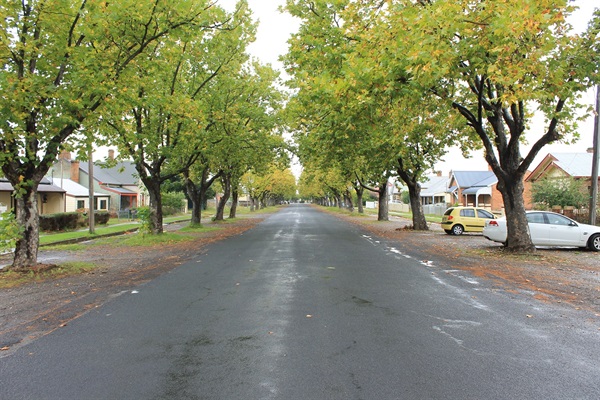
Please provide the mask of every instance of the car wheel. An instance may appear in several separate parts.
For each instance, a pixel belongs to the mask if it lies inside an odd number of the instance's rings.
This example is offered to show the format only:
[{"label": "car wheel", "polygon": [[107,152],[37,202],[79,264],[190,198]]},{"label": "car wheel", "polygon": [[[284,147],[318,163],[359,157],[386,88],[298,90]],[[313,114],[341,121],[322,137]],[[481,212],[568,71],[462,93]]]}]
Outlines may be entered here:
[{"label": "car wheel", "polygon": [[600,251],[600,234],[593,234],[588,241],[588,248],[593,251]]},{"label": "car wheel", "polygon": [[462,225],[458,224],[452,227],[452,234],[457,235],[461,235],[464,231],[464,229]]},{"label": "car wheel", "polygon": [[445,230],[446,234],[451,235],[452,234],[452,230]]}]

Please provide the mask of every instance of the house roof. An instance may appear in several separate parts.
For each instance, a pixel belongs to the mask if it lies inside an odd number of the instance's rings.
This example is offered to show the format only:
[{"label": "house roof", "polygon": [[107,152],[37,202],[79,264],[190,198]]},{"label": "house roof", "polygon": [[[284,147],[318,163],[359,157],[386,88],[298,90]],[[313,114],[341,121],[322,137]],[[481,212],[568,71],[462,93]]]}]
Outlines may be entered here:
[{"label": "house roof", "polygon": [[137,193],[133,191],[126,188],[121,187],[109,186],[103,186],[104,189],[123,195],[137,195]]},{"label": "house roof", "polygon": [[494,185],[498,182],[497,178],[493,172],[494,171],[453,171],[453,175],[456,182],[457,186],[461,188],[480,187],[486,187]]},{"label": "house roof", "polygon": [[428,176],[426,181],[421,184],[421,197],[427,197],[437,195],[441,195],[445,193],[447,189],[450,178],[446,177],[442,177],[435,175],[432,176]]},{"label": "house roof", "polygon": [[551,153],[545,156],[542,160],[529,176],[526,180],[536,180],[545,175],[550,171],[554,169],[559,169],[566,175],[573,177],[590,177],[592,173],[593,153],[584,152],[579,153]]},{"label": "house roof", "polygon": [[573,177],[591,177],[592,169],[593,153],[551,153],[550,155],[555,158],[554,164]]},{"label": "house roof", "polygon": [[[85,197],[89,196],[89,190],[85,187],[71,180],[72,179],[51,178],[55,186],[61,187],[66,191],[67,195],[78,197]],[[109,195],[102,193],[94,193],[94,196],[105,197],[109,197]]]},{"label": "house roof", "polygon": [[[132,161],[125,161],[119,162],[113,167],[105,168],[105,164],[94,164],[93,171],[94,179],[105,185],[137,185],[138,182],[137,173],[135,166]],[[80,163],[80,169],[85,173],[89,173],[89,169],[87,163]]]},{"label": "house roof", "polygon": [[[65,193],[66,191],[57,186],[52,184],[51,180],[45,177],[43,177],[38,186],[38,193]],[[5,192],[13,192],[14,188],[6,178],[0,178],[0,191]]]}]

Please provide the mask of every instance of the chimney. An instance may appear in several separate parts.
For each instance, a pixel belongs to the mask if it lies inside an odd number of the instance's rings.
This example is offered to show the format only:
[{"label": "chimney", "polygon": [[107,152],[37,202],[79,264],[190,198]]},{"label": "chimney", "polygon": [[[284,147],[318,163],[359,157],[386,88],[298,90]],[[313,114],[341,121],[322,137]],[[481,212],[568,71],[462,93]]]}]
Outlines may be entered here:
[{"label": "chimney", "polygon": [[110,149],[108,151],[108,158],[110,161],[114,160],[114,152],[115,154],[114,150]]},{"label": "chimney", "polygon": [[79,171],[80,162],[75,160],[71,162],[71,164],[70,179],[75,182],[78,183],[79,183],[79,175],[80,169]]},{"label": "chimney", "polygon": [[437,178],[438,177],[442,177],[442,171],[440,170],[438,171],[436,171]]},{"label": "chimney", "polygon": [[64,149],[61,153],[59,158],[65,160],[71,160],[71,155],[69,151],[65,150]]},{"label": "chimney", "polygon": [[591,153],[592,154],[594,153],[594,149],[595,148],[591,147],[587,149],[587,153]]}]

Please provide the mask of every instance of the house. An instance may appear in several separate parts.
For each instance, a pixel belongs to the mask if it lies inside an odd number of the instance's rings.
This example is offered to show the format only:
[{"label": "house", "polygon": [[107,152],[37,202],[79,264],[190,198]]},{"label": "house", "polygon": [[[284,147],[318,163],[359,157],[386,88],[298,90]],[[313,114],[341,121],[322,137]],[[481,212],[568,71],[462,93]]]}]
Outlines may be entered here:
[{"label": "house", "polygon": [[[65,201],[65,190],[53,184],[51,180],[46,178],[43,178],[38,186],[38,212],[40,215],[47,214],[59,213],[64,211]],[[0,209],[13,209],[15,206],[15,201],[13,197],[14,188],[6,178],[0,178]]]},{"label": "house", "polygon": [[[473,206],[485,208],[492,211],[504,213],[504,203],[501,192],[497,188],[498,180],[492,170],[487,171],[454,171],[450,173],[450,180],[448,192],[452,194],[452,201],[456,204],[467,206]],[[531,174],[527,171],[524,181],[524,191],[523,196],[526,209],[531,209],[533,205],[531,194],[531,182],[526,180]]]},{"label": "house", "polygon": [[558,178],[571,177],[578,180],[583,180],[587,182],[587,186],[591,188],[591,181],[593,158],[593,149],[589,149],[588,152],[572,153],[548,153],[527,178],[527,182],[534,182],[544,178]]},{"label": "house", "polygon": [[493,172],[489,171],[451,171],[448,189],[452,199],[452,203],[467,206],[475,206],[497,211],[503,209],[503,202],[501,193],[497,189],[498,179]]},{"label": "house", "polygon": [[[73,212],[79,210],[89,209],[89,189],[69,179],[63,178],[51,178],[54,185],[63,188],[66,192],[64,212]],[[108,211],[108,206],[110,202],[110,195],[96,192],[94,194],[94,210],[103,211]]]},{"label": "house", "polygon": [[421,192],[420,190],[421,204],[423,205],[444,204],[451,203],[451,197],[447,190],[449,184],[450,178],[442,175],[441,171],[436,174],[437,175],[428,176],[426,181],[421,184]]},{"label": "house", "polygon": [[[123,161],[122,162],[110,163],[115,165],[107,168],[106,163],[94,163],[92,170],[94,193],[101,195],[109,195],[108,206],[109,211],[119,212],[145,205],[146,193],[139,179],[133,162]],[[87,188],[89,187],[89,170],[88,163],[81,163],[76,160],[72,160],[69,152],[63,151],[49,173],[55,178],[60,177],[69,179]],[[109,159],[114,159],[114,151],[109,150]],[[101,210],[102,204],[99,204]]]}]

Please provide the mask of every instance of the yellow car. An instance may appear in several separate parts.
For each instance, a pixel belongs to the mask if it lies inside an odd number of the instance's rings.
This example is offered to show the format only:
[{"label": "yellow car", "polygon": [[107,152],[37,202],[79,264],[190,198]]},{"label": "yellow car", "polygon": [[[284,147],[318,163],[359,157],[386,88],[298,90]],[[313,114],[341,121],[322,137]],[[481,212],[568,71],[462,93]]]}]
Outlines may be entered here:
[{"label": "yellow car", "polygon": [[464,232],[482,232],[486,221],[492,219],[496,219],[496,216],[490,212],[484,209],[473,207],[451,207],[446,210],[443,216],[441,225],[447,234],[460,235]]}]

